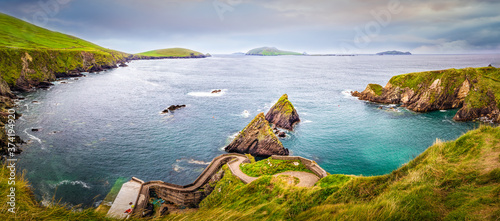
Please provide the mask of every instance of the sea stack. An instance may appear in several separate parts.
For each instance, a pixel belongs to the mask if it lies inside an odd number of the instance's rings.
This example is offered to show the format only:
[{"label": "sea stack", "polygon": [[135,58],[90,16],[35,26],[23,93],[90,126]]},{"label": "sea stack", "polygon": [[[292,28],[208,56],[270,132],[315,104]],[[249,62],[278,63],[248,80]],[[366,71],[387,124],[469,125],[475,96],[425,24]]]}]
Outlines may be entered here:
[{"label": "sea stack", "polygon": [[268,157],[272,155],[288,155],[289,153],[288,149],[284,148],[282,144],[277,137],[273,132],[270,126],[263,113],[259,113],[238,135],[225,149],[228,152],[246,153],[250,154],[254,156],[263,157]]},{"label": "sea stack", "polygon": [[284,94],[278,101],[267,113],[265,117],[267,121],[273,124],[277,127],[292,131],[293,127],[296,123],[300,122],[299,116],[296,110],[292,104],[288,99],[287,94]]}]

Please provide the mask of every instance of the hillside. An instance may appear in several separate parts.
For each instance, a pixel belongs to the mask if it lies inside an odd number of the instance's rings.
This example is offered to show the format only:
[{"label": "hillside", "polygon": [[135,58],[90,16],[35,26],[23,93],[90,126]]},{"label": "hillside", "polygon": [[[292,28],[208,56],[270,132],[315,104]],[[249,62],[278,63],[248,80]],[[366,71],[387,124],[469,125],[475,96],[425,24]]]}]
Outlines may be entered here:
[{"label": "hillside", "polygon": [[[413,160],[387,175],[368,177],[337,175],[329,175],[321,180],[312,188],[297,187],[279,177],[262,176],[250,184],[245,185],[224,166],[225,176],[217,184],[214,191],[201,203],[199,210],[189,210],[180,214],[171,214],[159,220],[496,220],[500,219],[500,128],[482,126],[476,130],[470,131],[454,141],[444,142],[437,140],[435,144]],[[18,176],[15,184],[18,207],[17,216],[20,220],[52,218],[62,220],[66,219],[77,220],[106,220],[102,214],[92,209],[81,211],[71,211],[56,205],[49,208],[41,207],[33,198],[25,180]],[[8,169],[3,165],[0,186],[3,195],[9,195],[7,183]],[[3,211],[0,217],[6,220],[12,215]],[[6,197],[2,197],[1,202],[5,206]]]},{"label": "hillside", "polygon": [[141,53],[139,53],[136,55],[152,57],[165,58],[202,58],[206,56],[200,52],[195,51],[193,50],[182,48],[169,48],[165,49],[162,49],[149,51]]},{"label": "hillside", "polygon": [[[48,30],[31,24],[5,14],[0,13],[0,117],[1,125],[6,122],[5,109],[13,106],[10,98],[14,98],[10,90],[27,91],[42,84],[47,85],[45,82],[54,80],[58,77],[73,76],[79,76],[82,71],[100,71],[105,69],[117,67],[117,63],[126,61],[129,55],[124,53],[107,49],[81,39],[68,35]],[[4,153],[6,149],[6,139],[4,130],[0,130],[0,153]]]},{"label": "hillside", "polygon": [[369,84],[363,92],[353,92],[353,96],[357,96],[362,100],[366,100],[374,102],[390,104],[402,104],[407,108],[413,111],[424,112],[460,108],[453,119],[459,121],[466,121],[477,120],[500,123],[500,83],[500,69],[493,67],[485,67],[483,68],[475,68],[453,69],[413,73],[404,74],[392,77],[385,87],[377,84]]},{"label": "hillside", "polygon": [[288,55],[302,55],[302,53],[295,52],[285,51],[280,50],[274,47],[263,47],[259,48],[256,48],[251,50],[246,53],[246,55],[250,55],[269,56]]}]

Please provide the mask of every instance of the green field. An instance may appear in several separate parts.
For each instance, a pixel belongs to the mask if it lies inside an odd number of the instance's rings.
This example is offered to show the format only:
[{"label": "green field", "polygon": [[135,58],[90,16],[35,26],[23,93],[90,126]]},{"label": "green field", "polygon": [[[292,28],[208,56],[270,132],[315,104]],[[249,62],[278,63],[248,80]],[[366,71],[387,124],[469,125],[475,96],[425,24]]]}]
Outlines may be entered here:
[{"label": "green field", "polygon": [[149,51],[141,53],[136,54],[139,55],[155,57],[186,57],[199,56],[203,56],[205,55],[200,52],[194,51],[189,49],[181,48],[169,48],[165,49],[162,49]]}]

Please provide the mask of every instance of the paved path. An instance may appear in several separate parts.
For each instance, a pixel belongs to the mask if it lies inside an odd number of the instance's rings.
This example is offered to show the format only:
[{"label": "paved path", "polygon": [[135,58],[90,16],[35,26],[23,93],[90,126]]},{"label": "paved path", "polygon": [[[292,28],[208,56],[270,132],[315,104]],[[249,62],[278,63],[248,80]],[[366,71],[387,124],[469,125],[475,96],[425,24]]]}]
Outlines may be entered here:
[{"label": "paved path", "polygon": [[126,218],[130,214],[125,212],[126,210],[131,209],[131,205],[128,203],[132,202],[134,205],[141,189],[141,183],[134,180],[131,180],[123,184],[119,192],[107,214],[107,216],[120,219]]},{"label": "paved path", "polygon": [[[300,182],[296,186],[303,187],[312,187],[319,179],[319,177],[314,174],[307,172],[291,171],[287,171],[285,172],[279,173],[272,176],[287,175],[293,176],[299,178]],[[259,178],[257,177],[251,177],[247,175],[240,170],[240,164],[247,159],[246,157],[238,156],[236,160],[232,160],[232,161],[228,163],[228,165],[232,173],[239,178],[246,184],[247,184]]]}]

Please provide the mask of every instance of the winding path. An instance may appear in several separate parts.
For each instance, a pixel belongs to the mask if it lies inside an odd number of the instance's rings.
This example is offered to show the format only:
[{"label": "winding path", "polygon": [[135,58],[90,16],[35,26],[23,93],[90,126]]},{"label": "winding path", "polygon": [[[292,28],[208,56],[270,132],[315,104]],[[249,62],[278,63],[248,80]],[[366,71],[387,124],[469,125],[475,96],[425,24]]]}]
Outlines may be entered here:
[{"label": "winding path", "polygon": [[[245,155],[232,153],[233,154],[224,154],[214,158],[211,162],[194,182],[190,184],[182,186],[161,181],[153,181],[145,182],[134,177],[122,186],[107,215],[116,218],[126,218],[129,214],[124,212],[131,207],[130,202],[134,205],[133,212],[142,211],[146,206],[148,202],[150,188],[154,188],[173,202],[180,205],[195,204],[199,203],[204,197],[204,193],[203,188],[221,168],[226,162],[232,174],[239,178],[243,183],[248,184],[259,178],[257,177],[251,177],[247,175],[240,170],[241,163],[249,163],[250,161]],[[300,159],[313,173],[294,171],[289,171],[273,175],[273,176],[286,175],[296,177],[300,180],[297,186],[304,187],[312,187],[321,178],[326,176],[326,172],[314,162],[300,157],[271,156],[274,158],[280,158],[294,160]]]}]

